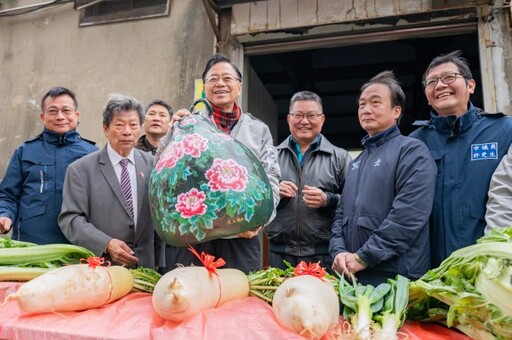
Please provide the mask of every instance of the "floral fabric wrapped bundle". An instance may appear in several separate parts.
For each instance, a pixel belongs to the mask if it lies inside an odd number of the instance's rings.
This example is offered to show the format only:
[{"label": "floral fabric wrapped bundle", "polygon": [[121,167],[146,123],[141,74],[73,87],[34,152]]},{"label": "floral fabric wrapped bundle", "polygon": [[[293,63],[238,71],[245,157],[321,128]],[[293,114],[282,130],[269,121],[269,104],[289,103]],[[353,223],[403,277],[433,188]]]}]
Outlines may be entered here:
[{"label": "floral fabric wrapped bundle", "polygon": [[161,154],[151,175],[149,193],[152,215],[156,231],[168,245],[183,246],[234,235],[263,225],[269,220],[273,209],[272,190],[266,174],[259,161],[247,147],[218,129],[209,119],[197,113],[182,119],[174,125],[170,142]]}]

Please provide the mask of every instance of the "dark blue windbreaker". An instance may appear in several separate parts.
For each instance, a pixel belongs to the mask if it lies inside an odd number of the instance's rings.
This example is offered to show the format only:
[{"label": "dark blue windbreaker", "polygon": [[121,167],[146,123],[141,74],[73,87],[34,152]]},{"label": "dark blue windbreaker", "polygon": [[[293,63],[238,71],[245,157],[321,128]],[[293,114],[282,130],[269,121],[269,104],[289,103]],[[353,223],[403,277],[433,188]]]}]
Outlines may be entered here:
[{"label": "dark blue windbreaker", "polygon": [[49,130],[45,129],[40,135],[25,142],[15,150],[0,186],[0,216],[8,216],[13,222],[13,234],[12,238],[39,244],[60,243],[70,243],[63,234],[57,222],[62,203],[62,189],[66,170],[69,164],[87,154],[98,149],[92,142],[81,138],[75,130],[60,135]]},{"label": "dark blue windbreaker", "polygon": [[332,228],[333,234],[330,244],[330,253],[333,258],[341,252],[357,253],[369,266],[365,269],[355,274],[362,284],[385,282],[387,278],[395,278],[397,273],[413,279],[418,278],[428,270],[430,265],[428,220],[431,212],[434,193],[435,165],[428,149],[424,143],[409,137],[402,136],[397,125],[371,138],[365,137],[363,141],[364,150],[350,165],[342,197],[342,205],[337,209]]},{"label": "dark blue windbreaker", "polygon": [[418,139],[424,142],[430,150],[438,168],[434,204],[431,221],[431,244],[432,266],[436,267],[454,251],[474,243],[483,235],[485,226],[485,214],[489,185],[492,174],[507,151],[512,141],[512,118],[499,114],[487,114],[470,104],[469,111],[458,118],[454,116],[442,117],[432,111],[430,121],[424,123],[424,126],[413,132],[410,136]]}]

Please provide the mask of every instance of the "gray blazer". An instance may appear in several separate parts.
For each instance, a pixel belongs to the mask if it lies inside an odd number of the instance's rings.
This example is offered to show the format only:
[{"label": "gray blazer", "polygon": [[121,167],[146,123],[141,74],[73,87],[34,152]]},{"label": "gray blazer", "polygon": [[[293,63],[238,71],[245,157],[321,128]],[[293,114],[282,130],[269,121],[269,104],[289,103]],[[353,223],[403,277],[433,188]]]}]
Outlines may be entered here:
[{"label": "gray blazer", "polygon": [[110,257],[105,253],[108,242],[113,238],[122,240],[135,252],[135,256],[139,258],[138,266],[153,268],[165,265],[163,241],[155,233],[151,218],[148,197],[148,186],[150,174],[153,166],[153,156],[148,153],[134,149],[134,156],[137,179],[138,220],[136,229],[131,218],[117,177],[105,147],[78,160],[69,165],[66,173],[63,190],[63,202],[59,222],[61,230],[71,243],[88,248],[98,256],[103,256],[107,260],[111,261]]}]

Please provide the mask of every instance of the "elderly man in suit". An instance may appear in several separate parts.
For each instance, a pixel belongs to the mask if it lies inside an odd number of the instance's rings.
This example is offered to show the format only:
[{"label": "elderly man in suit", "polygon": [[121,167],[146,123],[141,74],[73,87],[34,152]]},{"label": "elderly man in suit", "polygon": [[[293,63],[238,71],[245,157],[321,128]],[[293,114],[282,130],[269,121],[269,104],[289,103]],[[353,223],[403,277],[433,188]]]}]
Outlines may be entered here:
[{"label": "elderly man in suit", "polygon": [[108,142],[106,147],[71,164],[68,168],[64,182],[62,211],[59,217],[59,224],[64,234],[72,243],[88,248],[98,256],[102,256],[116,264],[134,267],[139,266],[154,268],[164,265],[163,243],[155,233],[151,220],[148,198],[148,182],[153,164],[153,156],[135,148],[143,119],[143,107],[136,99],[122,95],[116,94],[110,96],[103,113],[103,129]]}]

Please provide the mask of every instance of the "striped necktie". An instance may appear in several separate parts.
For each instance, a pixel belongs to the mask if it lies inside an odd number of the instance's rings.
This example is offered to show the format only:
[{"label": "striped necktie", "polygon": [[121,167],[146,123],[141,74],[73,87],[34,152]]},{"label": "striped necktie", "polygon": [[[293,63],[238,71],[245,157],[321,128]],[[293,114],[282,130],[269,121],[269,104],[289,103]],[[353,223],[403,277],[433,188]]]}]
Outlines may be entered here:
[{"label": "striped necktie", "polygon": [[122,166],[121,175],[121,186],[122,192],[126,200],[128,208],[129,211],[132,219],[134,218],[134,214],[132,196],[131,184],[127,166],[129,161],[127,158],[123,158],[120,162],[121,168]]}]

